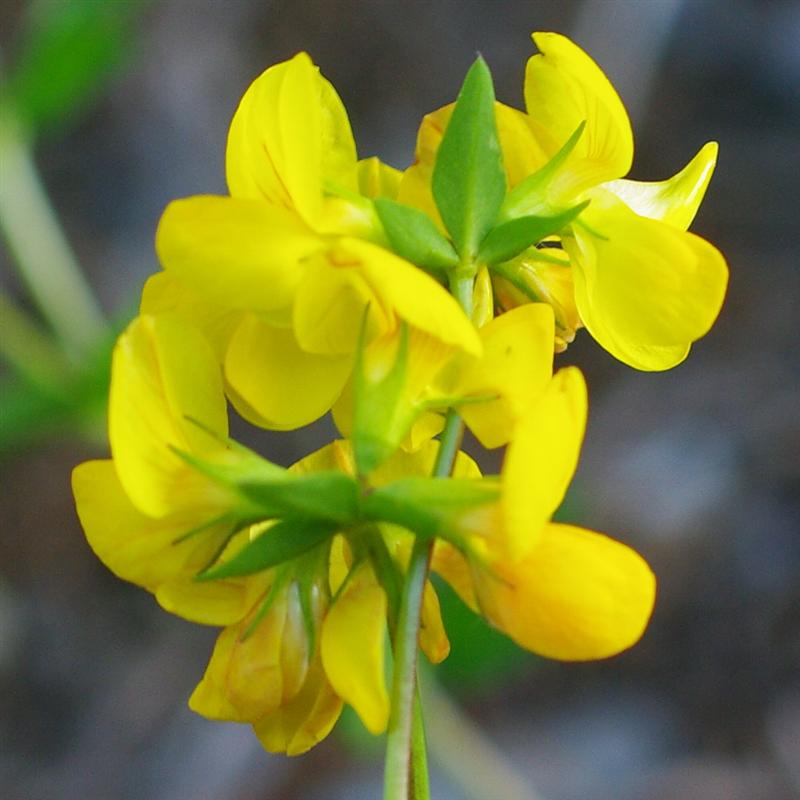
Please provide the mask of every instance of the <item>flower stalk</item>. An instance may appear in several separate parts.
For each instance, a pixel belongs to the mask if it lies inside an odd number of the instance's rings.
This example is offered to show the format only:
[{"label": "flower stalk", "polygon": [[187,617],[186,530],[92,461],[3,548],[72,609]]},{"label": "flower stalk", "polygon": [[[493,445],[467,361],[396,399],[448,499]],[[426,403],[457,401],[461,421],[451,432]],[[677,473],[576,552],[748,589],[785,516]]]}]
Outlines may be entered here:
[{"label": "flower stalk", "polygon": [[[394,640],[394,668],[385,767],[384,800],[425,800],[428,796],[424,733],[417,683],[418,647],[422,601],[433,552],[434,541],[417,537],[412,552],[403,589]],[[463,436],[464,423],[452,407],[447,415],[432,473],[435,478],[446,478],[451,475]],[[450,290],[468,316],[472,314],[474,278],[454,276],[450,280]]]}]

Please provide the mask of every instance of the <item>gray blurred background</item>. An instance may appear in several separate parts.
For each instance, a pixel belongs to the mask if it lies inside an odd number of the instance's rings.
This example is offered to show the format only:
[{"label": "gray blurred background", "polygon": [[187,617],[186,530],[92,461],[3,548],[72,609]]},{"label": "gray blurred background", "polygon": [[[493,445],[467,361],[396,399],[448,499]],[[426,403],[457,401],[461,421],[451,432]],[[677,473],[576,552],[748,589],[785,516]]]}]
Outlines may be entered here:
[{"label": "gray blurred background", "polygon": [[[628,541],[651,562],[660,580],[657,611],[641,645],[602,664],[562,665],[519,654],[445,597],[455,639],[452,660],[427,679],[446,688],[431,699],[431,742],[436,800],[785,800],[800,797],[800,227],[800,3],[789,0],[439,0],[295,0],[156,0],[125,3],[132,12],[123,59],[83,108],[37,136],[34,157],[66,234],[106,312],[120,326],[133,314],[144,278],[157,269],[152,242],[159,213],[172,197],[224,191],[224,146],[228,122],[245,87],[264,68],[305,48],[338,89],[349,111],[361,156],[377,154],[399,168],[409,164],[420,117],[452,99],[478,50],[493,69],[499,99],[520,107],[530,30],[558,30],[571,36],[603,66],[631,111],[637,146],[632,178],[661,180],[677,171],[709,138],[720,141],[720,164],[693,229],[719,246],[729,259],[732,284],[719,322],[682,366],[663,374],[639,374],[616,362],[582,333],[560,363],[577,363],[586,371],[592,396],[588,434],[567,517]],[[204,668],[215,633],[160,612],[148,594],[115,580],[90,553],[75,518],[68,481],[74,463],[106,452],[64,422],[35,437],[11,439],[0,465],[0,793],[7,800],[333,800],[380,797],[382,743],[370,741],[350,716],[326,742],[299,760],[266,755],[245,726],[210,723],[189,713],[185,701]],[[0,0],[2,69],[13,72],[31,23],[71,0]],[[326,421],[305,432],[251,438],[270,457],[286,463],[315,447],[332,429]],[[0,286],[21,308],[36,313],[6,251],[0,249]]]}]

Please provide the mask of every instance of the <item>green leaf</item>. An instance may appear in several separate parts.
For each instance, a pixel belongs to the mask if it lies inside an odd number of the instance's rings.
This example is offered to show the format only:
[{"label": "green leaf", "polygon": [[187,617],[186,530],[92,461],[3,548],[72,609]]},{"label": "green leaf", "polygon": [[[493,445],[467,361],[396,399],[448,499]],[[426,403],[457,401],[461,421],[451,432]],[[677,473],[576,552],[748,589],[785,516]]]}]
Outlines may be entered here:
[{"label": "green leaf", "polygon": [[506,181],[494,112],[494,91],[490,71],[483,59],[479,56],[468,72],[460,92],[452,115],[438,150],[432,178],[433,195],[443,221],[463,261],[472,263],[480,243],[493,224],[505,197]]},{"label": "green leaf", "polygon": [[358,513],[358,488],[353,478],[339,471],[326,471],[304,475],[295,474],[270,462],[236,442],[229,442],[229,450],[216,461],[207,460],[173,447],[172,451],[190,465],[211,479],[238,492],[248,507],[240,510],[247,517],[266,518],[297,514],[342,523],[350,522]]},{"label": "green leaf", "polygon": [[33,5],[39,13],[29,19],[29,27],[15,68],[9,77],[6,95],[11,101],[20,117],[34,130],[50,127],[62,122],[97,94],[102,84],[129,52],[134,22],[138,13],[148,5],[147,0],[139,2],[99,2],[95,0],[67,0]]},{"label": "green leaf", "polygon": [[280,480],[246,481],[237,484],[238,490],[268,516],[282,516],[288,514],[299,514],[339,524],[347,524],[357,517],[359,509],[359,491],[355,480],[344,473],[333,471],[327,471],[304,475],[294,475],[288,472],[286,478]]},{"label": "green leaf", "polygon": [[204,581],[250,575],[279,565],[303,554],[333,535],[337,527],[330,522],[300,517],[291,517],[282,520],[269,528],[247,544],[227,561],[212,567],[197,575],[195,580]]},{"label": "green leaf", "polygon": [[392,249],[399,255],[417,266],[430,269],[437,272],[448,269],[458,264],[458,256],[449,241],[441,234],[433,220],[422,211],[387,198],[378,198],[373,202]]},{"label": "green leaf", "polygon": [[363,513],[368,519],[396,524],[427,538],[437,536],[452,540],[455,535],[451,523],[460,514],[472,508],[494,502],[499,498],[500,490],[497,482],[485,479],[476,480],[472,479],[408,478],[378,488],[366,497],[363,503]]},{"label": "green leaf", "polygon": [[557,233],[576,218],[591,202],[587,200],[557,214],[545,216],[524,216],[502,223],[491,230],[482,243],[477,257],[478,263],[490,265],[509,260],[546,237]]},{"label": "green leaf", "polygon": [[536,215],[551,212],[552,208],[548,200],[548,193],[551,183],[574,149],[584,132],[586,122],[582,121],[560,149],[547,163],[536,172],[526,178],[514,187],[508,194],[502,204],[498,218],[499,222],[505,221],[523,216]]}]

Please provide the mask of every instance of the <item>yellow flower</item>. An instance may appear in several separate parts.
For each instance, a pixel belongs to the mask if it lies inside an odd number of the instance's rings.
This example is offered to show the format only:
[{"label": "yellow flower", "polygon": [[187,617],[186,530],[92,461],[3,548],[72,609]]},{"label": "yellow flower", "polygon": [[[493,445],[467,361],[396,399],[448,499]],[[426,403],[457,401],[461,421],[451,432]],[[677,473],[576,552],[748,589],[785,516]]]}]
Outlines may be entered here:
[{"label": "yellow flower", "polygon": [[355,379],[350,381],[333,409],[334,419],[341,433],[347,437],[371,435],[384,437],[388,454],[400,446],[409,451],[416,450],[441,431],[444,421],[443,413],[450,405],[458,408],[459,414],[484,447],[496,448],[508,443],[519,420],[544,390],[552,375],[553,357],[554,319],[551,307],[544,304],[526,304],[493,319],[478,330],[483,352],[478,356],[460,353],[425,334],[413,332],[404,339],[401,331],[374,340],[362,355],[363,390],[367,392],[386,377],[402,358],[402,381],[392,404],[386,396],[362,398],[361,402],[375,402],[372,430],[366,431],[354,425]]},{"label": "yellow flower", "polygon": [[[412,542],[411,534],[389,525],[335,536],[310,553],[260,577],[259,592],[246,616],[221,632],[205,674],[189,701],[192,709],[208,718],[250,723],[267,750],[295,755],[306,751],[330,732],[345,702],[353,706],[370,732],[383,733],[389,720],[389,698],[385,680],[389,602],[385,588],[377,576],[370,553],[380,536],[390,566],[401,580]],[[427,584],[423,607],[420,646],[432,662],[437,663],[448,655],[449,645],[441,620],[438,601],[431,583]],[[335,469],[352,475],[355,468],[350,442],[336,441],[303,459],[289,469],[296,475]],[[409,474],[429,474],[438,446],[432,442],[414,457],[400,453],[369,476],[374,487]],[[464,455],[459,459],[457,474],[478,471]],[[253,535],[270,535],[268,528]]]},{"label": "yellow flower", "polygon": [[[557,346],[562,350],[582,323],[603,347],[629,365],[646,370],[667,369],[685,358],[692,343],[707,333],[719,312],[727,284],[727,266],[717,248],[687,230],[700,204],[716,163],[717,145],[709,142],[682,171],[666,181],[647,184],[623,179],[633,160],[633,140],[629,119],[616,92],[598,66],[570,40],[556,33],[537,33],[532,36],[541,53],[528,60],[525,82],[526,114],[497,103],[496,117],[510,191],[499,218],[552,213],[588,200],[590,205],[560,233],[570,264],[568,272],[546,251],[530,250],[496,270],[496,289],[501,300],[514,305],[514,288],[526,297],[553,303],[559,335]],[[404,174],[399,191],[400,200],[431,211],[430,178],[437,147],[452,110],[449,106],[426,117],[419,132],[415,164]]]},{"label": "yellow flower", "polygon": [[646,563],[633,550],[599,533],[549,521],[561,501],[576,467],[586,419],[586,388],[579,370],[567,367],[556,374],[547,390],[520,423],[506,455],[500,480],[500,498],[493,505],[483,506],[453,521],[451,542],[463,539],[459,550],[450,542],[437,542],[432,568],[446,578],[467,603],[520,645],[541,655],[562,660],[587,660],[608,657],[633,645],[642,636],[655,600],[655,578]]},{"label": "yellow flower", "polygon": [[[91,548],[116,575],[147,588],[167,610],[198,622],[223,625],[239,620],[249,610],[257,584],[235,579],[206,584],[193,582],[193,577],[216,557],[234,532],[242,505],[241,498],[196,470],[174,451],[221,462],[233,462],[238,457],[222,444],[227,436],[227,414],[219,368],[213,353],[202,335],[178,316],[166,315],[138,317],[119,339],[114,350],[109,408],[109,435],[113,459],[82,463],[73,471],[73,487],[78,513]],[[246,530],[227,545],[236,550]]]},{"label": "yellow flower", "polygon": [[227,392],[239,412],[252,423],[276,429],[292,429],[308,423],[325,413],[339,395],[352,368],[354,353],[365,314],[368,341],[397,329],[401,320],[447,344],[477,354],[481,345],[470,323],[453,298],[434,279],[382,246],[386,239],[369,198],[396,192],[398,173],[374,159],[358,162],[347,114],[336,92],[304,52],[267,70],[247,90],[234,116],[228,138],[226,165],[230,197],[198,196],[170,203],[160,222],[155,245],[166,274],[153,277],[144,291],[142,312],[178,310],[194,319],[212,341],[222,363]]}]

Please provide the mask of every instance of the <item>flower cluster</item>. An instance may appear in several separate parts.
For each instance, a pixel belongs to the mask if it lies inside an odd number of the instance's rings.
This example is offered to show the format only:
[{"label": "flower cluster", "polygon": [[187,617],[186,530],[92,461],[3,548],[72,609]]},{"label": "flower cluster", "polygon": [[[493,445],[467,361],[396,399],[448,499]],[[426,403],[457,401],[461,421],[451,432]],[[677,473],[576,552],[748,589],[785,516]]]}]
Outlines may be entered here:
[{"label": "flower cluster", "polygon": [[[248,88],[231,122],[226,157],[229,196],[194,196],[169,204],[158,227],[156,246],[163,269],[144,285],[140,314],[121,336],[114,351],[109,412],[110,459],[81,464],[72,477],[78,512],[90,545],[116,575],[145,587],[167,611],[223,629],[189,706],[206,717],[250,723],[266,749],[298,755],[325,737],[348,702],[374,734],[386,730],[391,708],[386,682],[392,656],[385,643],[395,632],[412,553],[420,542],[427,544],[430,569],[450,584],[469,606],[526,649],[561,660],[604,659],[638,641],[654,607],[655,579],[637,553],[600,533],[551,521],[575,472],[586,423],[588,391],[577,367],[554,370],[553,360],[583,326],[614,356],[639,369],[664,369],[679,363],[714,321],[724,296],[728,269],[715,247],[687,231],[713,171],[717,145],[707,144],[680,174],[661,183],[624,180],[632,159],[631,126],[618,96],[596,64],[566,37],[540,32],[525,74],[525,113],[495,102],[489,71],[480,59],[470,71],[456,103],[426,116],[420,128],[415,161],[403,174],[373,158],[358,160],[348,117],[338,95],[304,52],[267,70]],[[285,469],[228,438],[228,403],[249,422],[268,429],[293,430],[331,412],[343,437]],[[450,650],[433,583],[426,577],[421,598],[420,650],[435,664]],[[457,444],[462,421],[486,448],[507,447],[500,476],[484,476]]]}]

